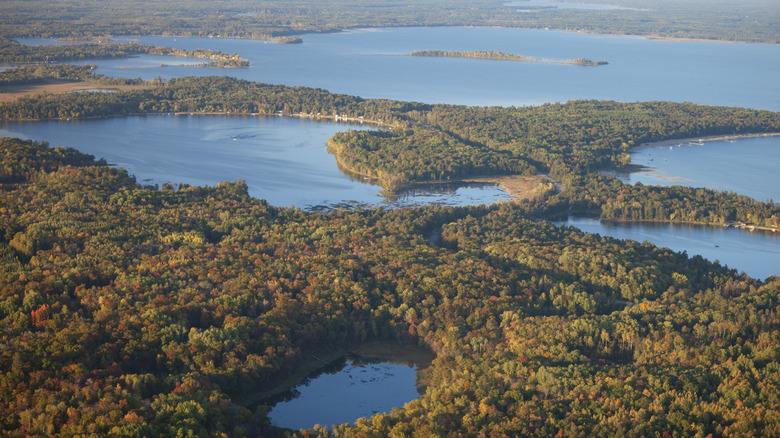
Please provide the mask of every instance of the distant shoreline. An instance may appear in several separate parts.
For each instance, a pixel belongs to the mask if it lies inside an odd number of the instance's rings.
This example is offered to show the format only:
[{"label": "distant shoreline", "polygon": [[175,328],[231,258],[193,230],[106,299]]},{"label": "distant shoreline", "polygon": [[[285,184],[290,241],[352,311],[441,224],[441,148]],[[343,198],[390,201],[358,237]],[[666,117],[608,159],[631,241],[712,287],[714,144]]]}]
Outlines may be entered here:
[{"label": "distant shoreline", "polygon": [[642,148],[660,146],[671,146],[679,144],[695,142],[705,142],[718,141],[768,137],[780,136],[780,132],[773,133],[765,133],[743,134],[723,135],[719,135],[696,137],[677,139],[673,139],[655,142],[643,143],[636,147],[637,149]]}]

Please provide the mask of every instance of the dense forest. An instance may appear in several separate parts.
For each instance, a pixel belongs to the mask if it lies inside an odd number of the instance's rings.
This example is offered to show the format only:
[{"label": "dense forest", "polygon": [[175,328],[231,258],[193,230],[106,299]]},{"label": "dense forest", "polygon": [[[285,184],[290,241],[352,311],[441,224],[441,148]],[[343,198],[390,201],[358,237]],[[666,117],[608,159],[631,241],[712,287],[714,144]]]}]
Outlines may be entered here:
[{"label": "dense forest", "polygon": [[391,2],[372,0],[331,0],[326,3],[309,0],[293,0],[281,2],[272,0],[222,0],[218,2],[199,0],[181,0],[161,2],[153,0],[84,0],[77,2],[61,0],[0,1],[0,28],[5,37],[41,37],[131,35],[210,36],[273,39],[283,42],[301,42],[299,35],[311,32],[336,32],[343,29],[361,27],[438,26],[492,26],[563,30],[604,34],[638,35],[667,38],[689,38],[732,41],[774,43],[780,42],[780,29],[777,25],[778,5],[774,0],[602,0],[590,3],[606,3],[622,7],[608,10],[544,8],[532,7],[530,12],[518,12],[520,8],[528,9],[523,3],[488,0],[453,0],[443,3],[438,0],[402,0]]},{"label": "dense forest", "polygon": [[[317,213],[271,206],[248,196],[241,180],[212,187],[166,186],[159,189],[141,187],[125,173],[75,151],[21,140],[1,139],[0,214],[0,300],[1,428],[6,436],[96,435],[127,436],[237,436],[282,433],[269,426],[264,407],[251,411],[233,402],[248,390],[263,390],[310,358],[310,352],[376,339],[421,344],[436,354],[425,395],[402,408],[334,429],[334,436],[564,435],[617,436],[774,436],[780,433],[779,281],[775,276],[761,282],[707,261],[644,243],[619,241],[529,219],[530,204],[502,204],[494,207],[344,210]],[[328,436],[326,429],[299,432],[305,436]]]}]

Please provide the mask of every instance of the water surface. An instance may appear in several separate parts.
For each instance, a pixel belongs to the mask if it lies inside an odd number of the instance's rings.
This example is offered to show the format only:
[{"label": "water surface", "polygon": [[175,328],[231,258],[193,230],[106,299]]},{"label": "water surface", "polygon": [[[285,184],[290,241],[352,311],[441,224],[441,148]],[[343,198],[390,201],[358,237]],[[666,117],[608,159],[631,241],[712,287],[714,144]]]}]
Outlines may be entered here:
[{"label": "water surface", "polygon": [[346,361],[341,361],[329,370],[308,380],[292,389],[293,396],[274,405],[269,413],[271,424],[275,426],[292,429],[312,428],[316,423],[328,427],[344,423],[353,423],[359,418],[372,416],[378,413],[389,413],[394,407],[401,407],[406,403],[420,397],[415,384],[417,371],[416,366],[389,362],[376,362],[351,359]]},{"label": "water surface", "polygon": [[[245,39],[149,37],[115,39],[185,49],[209,49],[238,54],[250,61],[250,67],[239,69],[192,67],[158,67],[162,62],[155,57],[145,56],[126,60],[86,61],[98,65],[98,73],[116,77],[166,78],[193,75],[228,75],[258,82],[323,88],[333,92],[361,96],[433,103],[515,106],[567,101],[573,99],[608,99],[620,101],[643,101],[660,100],[780,110],[780,45],[648,40],[640,37],[598,35],[531,29],[437,27],[360,29],[331,34],[306,34],[303,44],[288,45]],[[599,67],[457,58],[406,57],[409,52],[425,49],[459,51],[498,51],[543,59],[575,59],[581,57],[610,63]]]},{"label": "water surface", "polygon": [[181,115],[157,115],[74,121],[18,122],[0,122],[0,135],[48,141],[54,146],[68,146],[106,160],[111,164],[125,169],[143,184],[183,183],[200,186],[241,179],[247,182],[250,195],[267,201],[274,206],[294,206],[306,209],[360,206],[404,207],[431,204],[450,205],[489,204],[509,197],[499,186],[487,184],[472,184],[422,187],[406,192],[391,200],[384,197],[379,186],[349,176],[339,171],[335,157],[326,151],[326,140],[337,132],[352,129],[374,129],[367,125],[338,123],[281,117]]},{"label": "water surface", "polygon": [[778,168],[780,161],[780,135],[771,137],[747,138],[732,140],[708,141],[684,141],[652,146],[641,147],[631,152],[632,163],[643,166],[643,170],[632,173],[620,173],[615,175],[624,182],[632,184],[638,182],[647,185],[683,185],[693,187],[703,187],[721,191],[730,191],[749,196],[760,201],[780,201],[780,172]]},{"label": "water surface", "polygon": [[583,231],[621,239],[630,239],[641,242],[649,241],[660,247],[666,247],[679,252],[686,251],[689,256],[699,255],[711,261],[717,261],[721,264],[745,273],[755,278],[764,279],[771,275],[780,275],[780,233],[758,232],[732,228],[701,226],[677,224],[614,222],[574,217],[569,217],[565,224],[575,226]]}]

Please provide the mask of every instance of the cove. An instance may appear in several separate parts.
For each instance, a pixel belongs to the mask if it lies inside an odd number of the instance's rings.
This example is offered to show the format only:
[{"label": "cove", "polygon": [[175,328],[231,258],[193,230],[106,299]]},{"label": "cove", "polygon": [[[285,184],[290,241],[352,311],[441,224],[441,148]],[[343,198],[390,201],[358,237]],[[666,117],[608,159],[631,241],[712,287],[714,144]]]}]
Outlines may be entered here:
[{"label": "cove", "polygon": [[764,279],[772,275],[780,275],[780,233],[762,232],[731,228],[665,223],[639,223],[606,221],[577,217],[569,217],[563,224],[576,227],[585,232],[622,239],[631,239],[637,241],[649,241],[660,247],[667,247],[677,252],[686,251],[689,256],[699,255],[713,262],[717,260],[721,264],[745,273],[755,278]]},{"label": "cove", "polygon": [[647,185],[683,185],[693,187],[703,187],[723,191],[730,191],[749,196],[760,201],[777,202],[780,198],[780,174],[777,170],[777,164],[780,160],[780,136],[730,139],[708,141],[699,139],[671,141],[639,147],[631,152],[631,163],[643,167],[639,172],[612,174],[626,183],[633,184],[637,182]]},{"label": "cove", "polygon": [[[621,101],[648,101],[659,100],[780,110],[780,83],[776,80],[780,65],[780,45],[649,40],[641,37],[593,35],[550,30],[452,27],[357,29],[331,34],[305,34],[303,44],[287,45],[247,39],[159,37],[114,38],[121,43],[131,41],[180,49],[209,49],[238,54],[251,62],[249,68],[229,69],[194,67],[159,67],[160,61],[146,56],[122,60],[99,60],[82,62],[98,65],[97,73],[115,77],[167,78],[184,76],[227,75],[258,82],[311,87],[367,98],[386,98],[404,101],[474,105],[522,106],[579,99],[607,99]],[[543,59],[570,59],[583,58],[607,61],[609,65],[593,68],[557,64],[493,62],[479,59],[406,57],[414,50],[496,51]]]},{"label": "cove", "polygon": [[376,129],[371,126],[282,117],[187,115],[156,115],[73,121],[22,122],[0,122],[0,136],[6,136],[48,141],[54,146],[74,147],[80,151],[102,158],[112,165],[125,169],[143,185],[161,185],[165,183],[213,186],[223,181],[242,179],[247,182],[250,196],[266,200],[270,205],[315,210],[339,207],[378,206],[393,208],[433,204],[454,206],[461,205],[488,204],[510,198],[500,187],[490,184],[433,185],[417,187],[392,199],[387,199],[380,193],[381,187],[340,172],[335,157],[326,151],[326,140],[337,132],[352,129]]}]

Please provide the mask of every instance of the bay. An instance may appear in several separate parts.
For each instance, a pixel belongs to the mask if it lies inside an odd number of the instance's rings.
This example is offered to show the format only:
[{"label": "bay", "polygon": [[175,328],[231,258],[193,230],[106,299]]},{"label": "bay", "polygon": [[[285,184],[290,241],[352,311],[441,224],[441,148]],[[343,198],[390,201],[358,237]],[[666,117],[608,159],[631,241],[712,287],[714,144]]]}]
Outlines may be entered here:
[{"label": "bay", "polygon": [[780,162],[780,136],[710,141],[693,140],[676,142],[669,142],[641,147],[631,152],[631,162],[644,168],[638,172],[613,174],[626,183],[633,184],[637,182],[647,185],[683,185],[693,187],[702,187],[722,191],[730,191],[749,196],[760,201],[780,202],[780,174],[776,165]]},{"label": "bay", "polygon": [[326,142],[334,133],[351,129],[374,129],[367,125],[351,124],[282,117],[183,115],[156,115],[77,121],[16,122],[0,122],[0,136],[17,137],[49,142],[54,146],[72,147],[125,169],[142,184],[151,185],[164,183],[215,186],[218,182],[242,179],[247,182],[250,196],[267,200],[270,205],[308,209],[359,206],[381,206],[393,208],[433,204],[454,206],[459,205],[489,204],[509,197],[499,186],[487,184],[472,184],[420,187],[388,200],[380,193],[381,187],[345,174],[338,169],[335,157],[326,151]]},{"label": "bay", "polygon": [[[304,35],[304,44],[290,45],[243,39],[146,37],[117,39],[187,49],[207,48],[240,55],[251,60],[247,69],[224,69],[187,66],[159,67],[174,62],[151,55],[122,60],[87,61],[98,65],[98,73],[121,77],[166,78],[191,75],[229,75],[255,81],[325,88],[333,92],[401,100],[476,105],[528,105],[577,99],[666,100],[780,110],[780,45],[771,45],[649,40],[637,37],[590,35],[556,31],[486,28],[384,28],[352,30],[333,34]],[[343,205],[411,206],[429,202],[456,205],[490,203],[507,196],[496,187],[449,187],[411,192],[396,200],[384,200],[377,187],[336,172],[328,182],[306,176],[320,173],[300,168],[293,156],[272,163],[270,170],[229,154],[233,145],[197,146],[225,151],[227,160],[208,158],[217,167],[234,170],[210,176],[210,171],[178,160],[187,153],[182,144],[172,148],[173,158],[133,157],[148,163],[134,164],[120,154],[111,159],[104,150],[111,139],[102,138],[90,152],[129,169],[144,183],[181,182],[212,185],[224,179],[246,179],[252,195],[268,199],[271,204],[315,209]],[[710,143],[661,149],[639,149],[632,152],[632,162],[646,166],[645,172],[619,176],[626,182],[650,184],[686,184],[742,193],[760,200],[777,199],[776,139],[739,140],[731,145]],[[734,243],[733,259],[707,252],[716,247],[709,236],[696,243],[686,232],[672,224],[665,234],[650,234],[647,228],[626,228],[627,236],[718,260],[738,269],[749,269],[757,263],[740,248],[754,248],[759,259],[777,266],[776,239],[768,238],[755,245],[746,243],[758,233],[726,234]],[[408,52],[426,49],[449,50],[494,50],[539,58],[568,59],[582,57],[610,63],[606,66],[594,67],[452,58],[425,58],[405,56]],[[184,131],[198,131],[200,121],[149,128],[138,126],[118,131],[117,138],[140,136],[140,142],[155,145],[153,153],[180,136],[195,144]],[[92,126],[74,130],[62,141],[53,136],[59,129],[52,127],[46,134],[42,124],[27,130],[25,135],[63,145],[65,140],[84,151],[83,141],[94,135]],[[309,143],[324,151],[324,140],[332,134],[325,133]],[[335,169],[335,161],[327,154],[316,162]],[[777,273],[768,269],[748,272],[759,277]],[[308,182],[315,188],[293,187]],[[278,174],[279,169],[291,169],[290,174]],[[144,138],[141,133],[148,129],[152,133]],[[222,138],[228,145],[236,140]]]},{"label": "bay", "polygon": [[750,231],[741,229],[666,223],[639,223],[606,221],[577,217],[569,217],[563,224],[575,226],[583,231],[621,239],[630,239],[641,242],[647,240],[660,247],[667,247],[678,252],[686,251],[689,256],[699,255],[713,262],[717,261],[721,264],[745,273],[755,278],[764,279],[772,275],[780,275],[780,233]]}]

